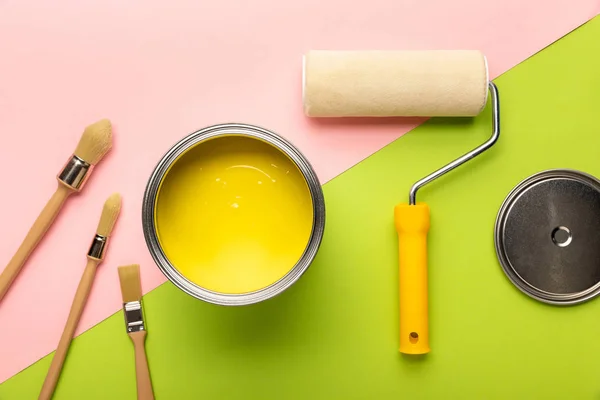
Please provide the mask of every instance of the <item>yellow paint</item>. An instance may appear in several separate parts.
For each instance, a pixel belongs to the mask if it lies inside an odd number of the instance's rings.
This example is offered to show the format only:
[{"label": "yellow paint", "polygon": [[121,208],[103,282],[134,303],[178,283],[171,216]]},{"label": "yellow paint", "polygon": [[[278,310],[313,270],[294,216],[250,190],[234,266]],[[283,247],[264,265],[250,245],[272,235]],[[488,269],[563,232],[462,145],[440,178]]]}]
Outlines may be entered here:
[{"label": "yellow paint", "polygon": [[279,280],[294,266],[306,248],[312,231],[313,213],[312,202],[307,184],[298,168],[286,155],[276,148],[257,139],[240,136],[216,137],[189,150],[176,161],[163,180],[157,196],[155,220],[160,244],[167,257],[182,275],[203,288],[222,293],[245,293],[261,289]]}]

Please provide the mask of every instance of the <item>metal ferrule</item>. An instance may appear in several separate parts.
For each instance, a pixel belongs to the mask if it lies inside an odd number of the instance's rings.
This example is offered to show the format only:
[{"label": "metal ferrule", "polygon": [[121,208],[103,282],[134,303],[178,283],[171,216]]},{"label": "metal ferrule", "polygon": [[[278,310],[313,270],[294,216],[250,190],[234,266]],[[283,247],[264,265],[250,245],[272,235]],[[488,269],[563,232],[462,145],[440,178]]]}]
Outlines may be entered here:
[{"label": "metal ferrule", "polygon": [[106,247],[108,238],[100,235],[96,234],[90,246],[88,253],[88,257],[93,259],[102,260],[104,257]]},{"label": "metal ferrule", "polygon": [[131,301],[123,304],[123,308],[125,317],[126,327],[128,333],[142,331],[146,330],[145,329],[143,318],[142,306],[141,301]]},{"label": "metal ferrule", "polygon": [[66,185],[77,191],[81,190],[88,178],[93,167],[93,166],[78,157],[74,155],[66,164],[56,178]]}]

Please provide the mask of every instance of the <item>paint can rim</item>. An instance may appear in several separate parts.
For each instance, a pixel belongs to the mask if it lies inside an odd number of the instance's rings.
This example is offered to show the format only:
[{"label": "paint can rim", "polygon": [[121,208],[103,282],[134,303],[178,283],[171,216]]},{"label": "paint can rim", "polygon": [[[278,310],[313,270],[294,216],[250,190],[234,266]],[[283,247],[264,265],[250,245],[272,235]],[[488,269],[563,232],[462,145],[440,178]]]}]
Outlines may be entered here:
[{"label": "paint can rim", "polygon": [[[146,244],[154,261],[166,278],[181,290],[195,298],[214,304],[228,306],[238,306],[258,303],[279,295],[295,283],[306,271],[314,259],[322,241],[325,225],[325,205],[322,187],[315,171],[307,159],[292,143],[270,130],[254,125],[239,123],[225,123],[205,127],[187,135],[172,146],[161,158],[155,167],[147,183],[143,198],[142,209],[142,224]],[[313,223],[309,241],[303,253],[297,262],[283,277],[266,287],[252,292],[237,294],[218,293],[202,287],[192,282],[177,270],[165,254],[159,242],[154,220],[156,201],[160,186],[170,167],[186,152],[193,147],[210,139],[233,135],[243,136],[261,140],[273,146],[290,158],[300,171],[308,186],[313,206]]]}]

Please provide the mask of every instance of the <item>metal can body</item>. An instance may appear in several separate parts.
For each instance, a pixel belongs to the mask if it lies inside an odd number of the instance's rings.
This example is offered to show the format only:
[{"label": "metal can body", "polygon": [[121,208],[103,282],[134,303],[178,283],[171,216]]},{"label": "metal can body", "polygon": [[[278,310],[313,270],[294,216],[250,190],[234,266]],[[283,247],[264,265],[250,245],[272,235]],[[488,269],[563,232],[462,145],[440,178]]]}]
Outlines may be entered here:
[{"label": "metal can body", "polygon": [[[325,224],[325,208],[323,192],[318,177],[305,157],[290,143],[272,131],[256,126],[244,124],[221,124],[207,127],[192,133],[175,144],[160,160],[150,177],[144,195],[142,210],[142,222],[145,239],[151,255],[163,274],[181,290],[194,297],[213,304],[236,306],[256,303],[273,297],[283,292],[299,279],[313,261],[322,240]],[[208,140],[226,136],[244,136],[265,142],[283,153],[294,163],[301,173],[309,190],[312,203],[312,228],[308,242],[300,258],[282,278],[266,287],[251,292],[230,294],[213,291],[195,284],[179,272],[166,255],[161,246],[155,222],[156,203],[161,184],[169,169],[184,153]]]}]

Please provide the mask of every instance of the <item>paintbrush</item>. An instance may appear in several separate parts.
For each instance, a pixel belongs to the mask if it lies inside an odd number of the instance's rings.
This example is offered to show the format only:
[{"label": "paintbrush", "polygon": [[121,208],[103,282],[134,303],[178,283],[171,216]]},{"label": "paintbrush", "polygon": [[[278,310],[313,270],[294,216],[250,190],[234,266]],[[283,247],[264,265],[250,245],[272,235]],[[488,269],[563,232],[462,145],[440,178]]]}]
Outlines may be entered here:
[{"label": "paintbrush", "polygon": [[27,260],[52,224],[59,213],[68,197],[72,194],[81,191],[95,165],[99,162],[110,149],[112,145],[112,128],[109,120],[103,119],[89,126],[85,129],[79,142],[72,156],[57,176],[58,186],[55,192],[39,215],[15,254],[0,275],[0,302],[5,295]]},{"label": "paintbrush", "polygon": [[97,267],[102,261],[105,254],[107,243],[115,224],[121,208],[121,197],[117,192],[108,198],[105,202],[96,233],[93,239],[87,255],[88,261],[76,292],[67,321],[42,388],[39,399],[47,400],[51,398],[55,389],[68,350],[88,297],[95,275]]},{"label": "paintbrush", "polygon": [[142,305],[142,292],[139,265],[129,265],[118,268],[121,289],[123,300],[123,307],[127,332],[133,342],[135,355],[136,380],[137,384],[137,396],[138,400],[150,400],[154,399],[153,392],[144,344],[146,335]]}]

